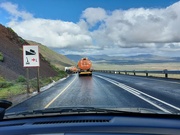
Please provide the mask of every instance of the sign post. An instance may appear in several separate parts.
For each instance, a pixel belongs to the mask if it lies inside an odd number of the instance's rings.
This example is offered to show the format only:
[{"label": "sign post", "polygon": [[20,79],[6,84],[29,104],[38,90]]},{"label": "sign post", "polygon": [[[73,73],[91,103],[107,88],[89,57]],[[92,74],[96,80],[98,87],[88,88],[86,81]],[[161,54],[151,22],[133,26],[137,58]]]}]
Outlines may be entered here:
[{"label": "sign post", "polygon": [[37,88],[38,94],[40,92],[40,88],[39,79],[39,66],[37,69]]},{"label": "sign post", "polygon": [[26,69],[27,67],[27,93],[31,92],[29,90],[29,70],[28,68],[36,67],[37,69],[37,91],[40,92],[39,83],[39,69],[40,65],[39,54],[39,50],[38,45],[24,45],[23,48],[23,65]]},{"label": "sign post", "polygon": [[26,68],[27,81],[27,93],[30,93],[29,80],[29,68]]}]

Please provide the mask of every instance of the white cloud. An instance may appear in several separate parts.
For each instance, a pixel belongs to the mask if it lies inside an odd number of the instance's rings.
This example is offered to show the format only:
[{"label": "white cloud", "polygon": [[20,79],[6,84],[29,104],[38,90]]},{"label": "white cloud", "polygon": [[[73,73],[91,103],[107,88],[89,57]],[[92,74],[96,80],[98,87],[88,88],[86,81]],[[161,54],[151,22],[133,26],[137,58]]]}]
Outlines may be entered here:
[{"label": "white cloud", "polygon": [[103,27],[93,32],[95,38],[96,37],[98,36],[99,43],[103,41],[103,39],[107,40],[106,42],[110,45],[116,45],[120,47],[127,47],[127,48],[136,46],[137,47],[147,47],[152,45],[146,43],[163,43],[180,42],[180,32],[176,29],[180,27],[180,2],[177,3],[165,9],[146,9],[142,8],[136,9],[122,10],[118,10],[112,11],[110,15],[103,21],[106,22],[102,24]]},{"label": "white cloud", "polygon": [[8,12],[10,13],[12,18],[11,19],[15,21],[16,21],[21,18],[21,19],[25,20],[34,18],[33,17],[33,15],[25,11],[18,11],[18,5],[10,3],[11,2],[4,2],[6,3],[2,3],[1,2],[0,7],[4,9]]},{"label": "white cloud", "polygon": [[100,8],[87,8],[87,9],[83,11],[82,18],[84,18],[86,21],[90,26],[94,26],[97,22],[102,21],[106,18],[106,11],[104,9]]},{"label": "white cloud", "polygon": [[29,40],[33,40],[39,42],[48,46],[48,47],[65,48],[74,48],[72,47],[79,48],[87,48],[92,45],[92,41],[91,37],[87,34],[87,31],[83,30],[79,25],[72,22],[67,22],[59,20],[53,20],[38,18],[34,18],[33,15],[27,12],[18,10],[18,5],[13,4],[9,2],[1,3],[0,7],[4,9],[12,16],[11,20],[8,24],[9,27],[11,27],[22,37]]},{"label": "white cloud", "polygon": [[39,19],[35,18],[30,20],[19,22],[10,22],[8,25],[14,29],[18,34],[26,39],[33,40],[37,41],[50,47],[57,47],[61,48],[70,47],[74,47],[78,48],[87,46],[91,45],[91,37],[82,32],[81,29],[78,25],[71,22],[64,22],[60,20],[55,20]]},{"label": "white cloud", "polygon": [[54,20],[38,18],[33,17],[33,15],[25,11],[20,11],[17,5],[8,2],[0,4],[0,7],[5,9],[11,16],[11,20],[8,24],[8,26],[12,27],[19,35],[26,39],[33,40],[54,48],[62,48],[67,49],[74,51],[88,53],[96,53],[117,54],[126,53],[131,55],[139,51],[141,53],[146,52],[163,54],[164,53],[171,54],[172,50],[178,54],[180,39],[180,33],[179,29],[180,25],[180,1],[166,8],[162,8],[160,9],[156,8],[152,9],[136,8],[125,10],[121,10],[107,11],[101,8],[88,8],[83,11],[80,19],[78,23],[67,22],[60,20]]}]

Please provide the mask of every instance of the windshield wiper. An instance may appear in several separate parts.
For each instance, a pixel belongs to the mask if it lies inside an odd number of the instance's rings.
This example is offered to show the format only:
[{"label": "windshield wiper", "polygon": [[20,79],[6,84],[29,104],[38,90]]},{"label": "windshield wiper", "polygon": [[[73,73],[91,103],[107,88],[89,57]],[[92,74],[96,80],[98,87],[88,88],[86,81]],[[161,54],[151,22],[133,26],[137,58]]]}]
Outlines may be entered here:
[{"label": "windshield wiper", "polygon": [[128,113],[124,111],[114,110],[106,109],[102,108],[88,107],[61,107],[63,108],[59,107],[61,108],[49,108],[40,110],[24,111],[22,112],[8,113],[5,115],[6,117],[14,115],[18,116],[19,115],[24,115],[22,116],[31,115],[41,115],[58,113],[61,114],[76,113]]},{"label": "windshield wiper", "polygon": [[160,113],[156,110],[147,109],[143,108],[112,108],[104,108],[88,107],[60,107],[56,108],[50,108],[39,110],[26,111],[22,112],[9,113],[4,116],[7,118],[14,116],[27,116],[38,115],[42,115],[63,114],[77,114],[94,113],[109,113],[124,114],[141,113],[146,113],[163,114],[163,112]]}]

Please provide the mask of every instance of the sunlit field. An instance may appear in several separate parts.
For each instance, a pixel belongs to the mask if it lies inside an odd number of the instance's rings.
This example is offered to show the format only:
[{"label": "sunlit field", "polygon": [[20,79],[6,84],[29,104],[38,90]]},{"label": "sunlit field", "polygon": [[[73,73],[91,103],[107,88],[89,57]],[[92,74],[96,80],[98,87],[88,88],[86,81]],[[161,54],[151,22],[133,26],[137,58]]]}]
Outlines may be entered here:
[{"label": "sunlit field", "polygon": [[[151,70],[165,70],[163,69],[172,70],[180,70],[180,63],[153,63],[143,64],[127,65],[119,65],[105,64],[107,63],[102,64],[98,64],[94,63],[93,66],[94,69],[99,70],[123,70],[121,71],[126,70],[126,71],[130,70],[128,71],[138,70],[136,71],[141,70],[141,71],[148,70],[146,71]],[[149,76],[159,77],[163,77],[166,75],[162,74],[149,74]],[[171,78],[175,78],[180,79],[180,75],[174,75],[169,74],[168,77]],[[146,74],[141,73],[137,73],[136,75],[145,76]],[[132,73],[128,75],[133,75],[133,73]]]}]

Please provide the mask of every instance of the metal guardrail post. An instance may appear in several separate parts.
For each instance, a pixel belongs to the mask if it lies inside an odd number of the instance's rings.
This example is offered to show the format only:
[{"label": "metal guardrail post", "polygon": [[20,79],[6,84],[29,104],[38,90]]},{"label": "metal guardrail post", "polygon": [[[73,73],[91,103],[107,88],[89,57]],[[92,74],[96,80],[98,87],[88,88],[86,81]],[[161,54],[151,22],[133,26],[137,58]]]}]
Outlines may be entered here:
[{"label": "metal guardrail post", "polygon": [[164,73],[165,74],[165,78],[169,78],[168,77],[167,69],[163,70]]},{"label": "metal guardrail post", "polygon": [[133,73],[134,71],[134,76],[136,76],[136,73],[134,69]]}]

